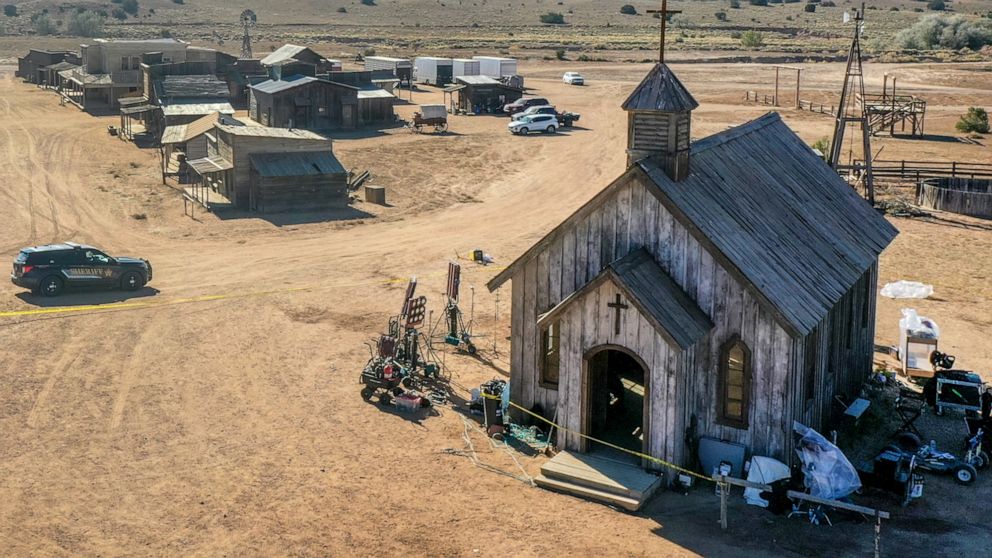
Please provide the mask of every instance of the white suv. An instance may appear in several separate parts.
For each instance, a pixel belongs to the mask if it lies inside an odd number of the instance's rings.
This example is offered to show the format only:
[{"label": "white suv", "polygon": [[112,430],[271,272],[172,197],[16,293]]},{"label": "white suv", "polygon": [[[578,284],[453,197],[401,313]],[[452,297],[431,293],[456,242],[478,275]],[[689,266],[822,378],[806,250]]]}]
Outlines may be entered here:
[{"label": "white suv", "polygon": [[527,116],[509,123],[508,128],[511,133],[526,135],[533,131],[538,131],[548,133],[555,133],[558,123],[556,116],[549,114],[537,114],[535,115]]},{"label": "white suv", "polygon": [[563,76],[563,82],[567,84],[574,85],[584,85],[584,77],[577,72],[566,72]]}]

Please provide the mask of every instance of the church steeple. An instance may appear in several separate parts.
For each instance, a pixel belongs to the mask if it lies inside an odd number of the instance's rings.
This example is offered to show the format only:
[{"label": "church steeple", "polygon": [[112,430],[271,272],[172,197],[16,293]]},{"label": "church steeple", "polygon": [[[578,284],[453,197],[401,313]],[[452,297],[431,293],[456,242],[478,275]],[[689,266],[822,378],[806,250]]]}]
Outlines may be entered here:
[{"label": "church steeple", "polygon": [[672,180],[679,181],[685,178],[689,171],[691,111],[698,107],[698,103],[666,64],[658,62],[621,107],[628,113],[627,163],[629,167],[641,160],[649,157],[653,158]]}]

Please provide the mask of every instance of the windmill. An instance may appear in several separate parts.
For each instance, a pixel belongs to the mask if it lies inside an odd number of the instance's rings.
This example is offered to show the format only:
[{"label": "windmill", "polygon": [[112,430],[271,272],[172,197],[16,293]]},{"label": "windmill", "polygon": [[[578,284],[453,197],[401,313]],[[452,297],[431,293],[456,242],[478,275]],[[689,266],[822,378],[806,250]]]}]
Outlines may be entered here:
[{"label": "windmill", "polygon": [[241,52],[241,59],[248,59],[252,58],[252,53],[250,29],[255,26],[257,19],[256,14],[250,9],[245,9],[240,16],[240,22],[243,28],[243,40]]}]

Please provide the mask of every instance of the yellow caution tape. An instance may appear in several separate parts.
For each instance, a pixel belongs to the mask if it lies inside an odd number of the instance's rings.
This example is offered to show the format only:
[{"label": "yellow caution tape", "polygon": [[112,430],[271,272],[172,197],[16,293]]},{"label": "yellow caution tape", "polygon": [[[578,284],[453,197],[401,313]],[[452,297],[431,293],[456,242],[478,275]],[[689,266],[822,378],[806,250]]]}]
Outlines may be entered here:
[{"label": "yellow caution tape", "polygon": [[[407,282],[409,278],[394,278],[394,279],[324,285],[317,285],[260,291],[199,296],[169,300],[132,301],[99,305],[88,305],[42,308],[23,310],[6,311],[0,312],[0,318],[69,313],[78,313],[90,311],[101,312],[150,308],[192,303],[245,298],[260,297],[322,289],[383,285],[388,285]],[[447,272],[440,272],[423,275],[427,277],[442,276]],[[499,271],[503,268],[493,268]]]},{"label": "yellow caution tape", "polygon": [[[560,430],[574,434],[583,438],[606,446],[638,457],[658,464],[678,472],[686,474],[702,480],[719,483],[711,478],[687,469],[653,456],[618,446],[613,444],[564,427],[511,401],[510,400],[509,405]],[[491,395],[483,393],[481,395],[486,398],[491,399],[501,400],[501,397]]]}]

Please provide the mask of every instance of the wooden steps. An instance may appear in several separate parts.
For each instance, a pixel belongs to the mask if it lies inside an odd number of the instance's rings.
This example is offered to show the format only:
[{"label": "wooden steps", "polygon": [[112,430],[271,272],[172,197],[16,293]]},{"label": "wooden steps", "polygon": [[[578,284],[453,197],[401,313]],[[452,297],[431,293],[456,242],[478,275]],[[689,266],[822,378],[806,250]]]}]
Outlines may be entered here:
[{"label": "wooden steps", "polygon": [[661,484],[661,477],[645,471],[636,465],[602,456],[568,452],[562,452],[542,466],[540,475],[534,479],[536,484],[541,487],[613,505],[631,511],[637,511]]}]

